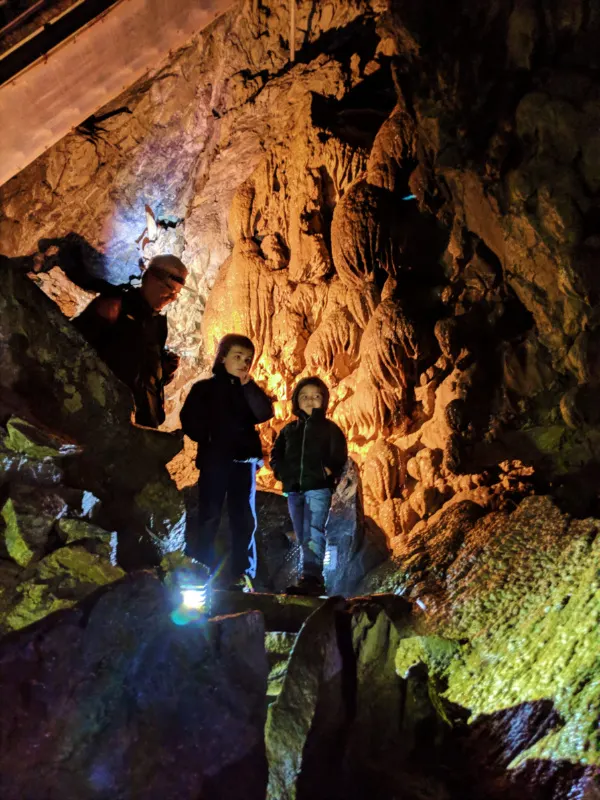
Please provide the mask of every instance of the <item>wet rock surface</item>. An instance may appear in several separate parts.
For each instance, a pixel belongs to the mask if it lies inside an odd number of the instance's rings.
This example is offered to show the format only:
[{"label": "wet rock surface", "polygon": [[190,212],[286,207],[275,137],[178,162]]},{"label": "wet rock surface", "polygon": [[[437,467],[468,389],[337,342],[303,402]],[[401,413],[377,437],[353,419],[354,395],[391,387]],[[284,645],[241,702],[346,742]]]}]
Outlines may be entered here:
[{"label": "wet rock surface", "polygon": [[266,735],[269,764],[269,798],[334,798],[393,797],[401,788],[403,797],[449,797],[436,771],[436,749],[443,739],[444,723],[432,703],[426,675],[415,672],[403,680],[396,673],[394,658],[401,640],[410,632],[408,603],[394,596],[356,600],[350,604],[333,597],[306,622],[294,646],[280,694],[269,708]]},{"label": "wet rock surface", "polygon": [[[256,379],[277,398],[275,419],[260,430],[266,453],[291,412],[291,386],[300,375],[320,373],[331,387],[331,414],[348,436],[353,463],[334,500],[329,534],[337,565],[325,575],[330,593],[403,593],[413,608],[380,599],[293,605],[260,596],[221,599],[229,611],[259,606],[269,627],[272,675],[267,733],[270,797],[349,797],[561,800],[599,797],[598,582],[599,467],[598,358],[598,16],[589,2],[460,3],[297,2],[297,61],[289,61],[289,5],[265,1],[238,4],[195,40],[0,189],[0,233],[5,254],[0,285],[1,422],[8,424],[0,446],[4,549],[0,553],[0,609],[21,609],[22,624],[87,594],[97,583],[74,575],[67,554],[109,573],[108,536],[81,526],[90,524],[119,533],[122,563],[130,567],[158,545],[175,549],[183,531],[183,504],[163,469],[180,442],[129,427],[129,399],[24,272],[70,317],[106,282],[124,282],[157,252],[174,251],[191,267],[187,290],[170,313],[170,341],[183,360],[170,392],[171,429],[184,393],[207,365],[219,335],[234,329],[250,336],[257,345]],[[294,580],[299,556],[273,476],[262,473],[259,587],[279,591]],[[30,512],[12,492],[15,484],[87,490],[102,502],[89,520],[79,499],[67,502],[78,524],[52,506]],[[15,422],[25,405],[67,443],[39,441]],[[180,488],[195,481],[189,442],[173,472]],[[38,572],[55,594],[39,596]]]},{"label": "wet rock surface", "polygon": [[57,615],[0,641],[0,784],[5,800],[32,798],[79,800],[103,797],[190,798],[265,798],[266,768],[263,735],[267,666],[263,642],[264,632],[260,613],[254,612],[215,619],[202,626],[177,627],[171,623],[169,601],[161,584],[152,575],[141,574],[127,578],[90,599],[84,607]]},{"label": "wet rock surface", "polygon": [[419,663],[442,679],[444,700],[463,708],[465,724],[453,745],[457,747],[454,790],[467,797],[556,798],[573,795],[594,796],[600,777],[596,736],[598,717],[597,661],[600,600],[598,593],[598,520],[579,520],[561,512],[549,497],[526,498],[513,512],[483,515],[468,505],[445,512],[418,535],[407,538],[396,564],[389,563],[375,570],[362,588],[402,592],[414,602],[417,623],[449,642],[445,647],[425,645],[422,638],[403,640],[396,654],[396,668],[401,675]]},{"label": "wet rock surface", "polygon": [[[117,564],[117,532],[104,529],[93,522],[101,515],[101,502],[90,492],[73,488],[62,483],[64,476],[59,464],[68,455],[80,455],[83,449],[55,435],[43,427],[12,416],[7,422],[5,440],[20,459],[20,470],[4,472],[0,478],[0,630],[4,632],[25,627],[55,611],[71,607],[101,586],[123,578],[124,572]],[[49,472],[62,481],[49,486],[46,479]]]}]

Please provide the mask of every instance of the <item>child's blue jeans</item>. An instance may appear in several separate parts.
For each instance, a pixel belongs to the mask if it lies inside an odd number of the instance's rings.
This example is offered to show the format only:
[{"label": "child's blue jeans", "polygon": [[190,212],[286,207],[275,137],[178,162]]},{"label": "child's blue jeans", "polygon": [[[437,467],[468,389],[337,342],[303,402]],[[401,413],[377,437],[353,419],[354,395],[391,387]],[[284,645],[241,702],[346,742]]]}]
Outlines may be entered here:
[{"label": "child's blue jeans", "polygon": [[327,488],[296,492],[289,492],[288,497],[288,507],[294,530],[302,549],[302,576],[308,576],[322,578],[322,574],[326,545],[325,529],[332,500],[332,491]]}]

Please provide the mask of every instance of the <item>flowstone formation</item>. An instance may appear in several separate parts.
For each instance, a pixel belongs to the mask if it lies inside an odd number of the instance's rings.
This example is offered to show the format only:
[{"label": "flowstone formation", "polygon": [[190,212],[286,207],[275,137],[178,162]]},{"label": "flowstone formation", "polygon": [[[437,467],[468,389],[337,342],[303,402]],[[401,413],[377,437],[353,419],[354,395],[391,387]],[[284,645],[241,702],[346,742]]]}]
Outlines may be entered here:
[{"label": "flowstone formation", "polygon": [[[297,60],[289,63],[287,5],[239,3],[147,80],[138,83],[0,190],[2,247],[71,317],[106,281],[117,283],[139,274],[139,263],[166,249],[180,255],[192,270],[188,290],[170,314],[172,344],[183,360],[170,392],[170,427],[177,427],[177,410],[192,381],[207,366],[219,334],[234,329],[251,336],[258,346],[257,378],[278,398],[277,418],[262,431],[266,449],[289,414],[292,383],[301,375],[320,373],[332,387],[332,415],[346,432],[362,478],[367,525],[375,536],[383,534],[391,548],[441,508],[467,498],[493,509],[540,487],[552,491],[576,513],[594,513],[598,430],[595,408],[596,341],[594,263],[597,234],[597,165],[594,159],[599,98],[592,47],[596,21],[579,2],[565,11],[558,0],[542,13],[527,5],[498,4],[483,12],[475,2],[442,11],[373,2],[297,3]],[[194,482],[194,470],[178,464],[178,485]],[[259,476],[264,488],[276,488],[267,470]]]}]

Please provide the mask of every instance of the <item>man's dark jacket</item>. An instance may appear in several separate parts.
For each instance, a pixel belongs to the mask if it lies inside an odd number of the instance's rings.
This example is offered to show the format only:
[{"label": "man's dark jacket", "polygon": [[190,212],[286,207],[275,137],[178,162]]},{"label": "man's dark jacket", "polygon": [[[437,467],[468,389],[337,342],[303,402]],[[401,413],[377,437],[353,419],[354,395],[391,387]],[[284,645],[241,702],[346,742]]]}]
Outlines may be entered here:
[{"label": "man's dark jacket", "polygon": [[229,374],[221,363],[213,367],[213,376],[198,382],[193,386],[181,410],[180,418],[183,432],[198,443],[197,465],[201,469],[204,464],[229,461],[258,461],[263,458],[260,438],[255,426],[273,417],[272,401],[253,380],[242,386],[240,379]]},{"label": "man's dark jacket", "polygon": [[[276,478],[282,482],[284,492],[301,491],[334,487],[342,474],[347,458],[347,446],[344,434],[334,422],[326,418],[324,408],[313,409],[310,416],[303,411],[298,411],[298,419],[285,426],[278,435],[271,453],[270,464]],[[331,475],[327,475],[325,467],[331,471]]]},{"label": "man's dark jacket", "polygon": [[156,428],[165,420],[164,403],[164,386],[172,379],[174,370],[171,366],[171,361],[165,349],[167,334],[167,321],[165,316],[155,312],[145,300],[138,289],[126,289],[116,296],[121,298],[121,309],[116,322],[109,322],[97,313],[96,305],[100,298],[94,301],[72,322],[119,379],[129,387],[134,397],[136,423]]}]

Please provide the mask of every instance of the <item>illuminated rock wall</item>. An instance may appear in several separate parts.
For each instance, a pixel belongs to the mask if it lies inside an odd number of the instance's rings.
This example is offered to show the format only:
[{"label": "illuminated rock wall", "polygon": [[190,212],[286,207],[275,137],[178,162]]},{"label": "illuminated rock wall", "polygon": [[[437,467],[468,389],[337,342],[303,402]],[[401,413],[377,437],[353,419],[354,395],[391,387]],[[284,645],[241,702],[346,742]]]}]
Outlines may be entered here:
[{"label": "illuminated rock wall", "polygon": [[[441,709],[465,740],[462,761],[450,756],[451,770],[464,769],[455,797],[598,798],[598,521],[598,491],[600,432],[598,393],[598,254],[600,247],[598,14],[583,0],[483,4],[407,3],[298,1],[297,61],[289,63],[287,3],[241,3],[186,48],[0,189],[0,249],[33,277],[70,317],[107,280],[117,283],[138,272],[138,262],[167,249],[183,257],[192,269],[188,288],[170,314],[172,345],[184,358],[170,397],[172,428],[184,394],[209,363],[218,336],[232,329],[249,334],[258,346],[256,377],[278,399],[276,419],[262,431],[266,449],[289,414],[290,389],[300,375],[318,373],[332,388],[332,414],[347,433],[360,474],[368,530],[386,539],[392,557],[366,577],[360,591],[401,593],[412,602],[410,635],[372,656],[376,676],[394,656],[396,674],[419,683],[425,665],[434,690],[455,706]],[[292,723],[307,706],[306,680],[298,698],[292,678],[281,693]],[[172,468],[179,485],[193,481],[189,449]],[[323,662],[309,637],[294,659],[309,658],[320,676]],[[327,704],[326,724],[338,714],[329,686],[317,697]],[[363,641],[361,620],[348,668],[355,669]],[[332,622],[326,642],[341,642]],[[274,488],[269,471],[262,471],[262,484]],[[319,734],[311,716],[305,730]]]},{"label": "illuminated rock wall", "polygon": [[[552,3],[542,13],[529,4],[499,3],[484,11],[472,0],[456,10],[380,0],[297,4],[296,63],[289,63],[289,7],[278,2],[240,3],[165,64],[71,134],[0,190],[2,251],[35,271],[42,287],[71,316],[107,281],[123,282],[156,252],[174,251],[190,265],[189,289],[170,313],[171,345],[183,355],[181,371],[171,388],[169,426],[177,427],[177,412],[190,385],[206,368],[218,337],[231,329],[249,334],[258,345],[257,379],[277,397],[277,419],[262,432],[266,449],[289,414],[291,389],[298,376],[318,373],[332,386],[332,415],[346,432],[361,473],[367,521],[397,550],[408,533],[423,531],[429,517],[465,498],[487,508],[502,508],[535,489],[551,490],[579,512],[596,511],[592,475],[598,447],[596,273],[599,175],[596,154],[600,90],[586,69],[595,62],[595,16],[583,13],[585,3]],[[175,465],[180,485],[193,480],[188,454]],[[264,469],[261,484],[273,488],[273,477]]]}]

